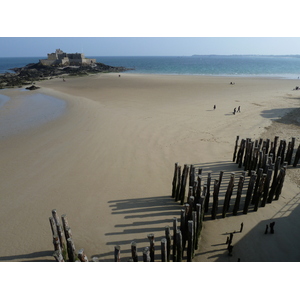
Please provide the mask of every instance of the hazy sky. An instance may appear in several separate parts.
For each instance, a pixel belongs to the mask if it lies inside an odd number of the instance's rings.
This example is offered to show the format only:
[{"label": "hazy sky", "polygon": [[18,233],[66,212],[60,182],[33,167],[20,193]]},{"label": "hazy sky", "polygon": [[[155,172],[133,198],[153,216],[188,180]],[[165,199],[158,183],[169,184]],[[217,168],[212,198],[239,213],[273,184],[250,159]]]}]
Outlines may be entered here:
[{"label": "hazy sky", "polygon": [[277,55],[300,54],[300,38],[296,38],[284,37],[280,38],[272,37],[267,38],[263,37],[252,38],[248,37],[183,37],[83,37],[0,37],[0,57],[40,56],[45,56],[59,48],[68,53],[82,52],[87,56],[151,56],[169,56],[187,56],[195,54],[215,54],[219,55],[246,54]]}]

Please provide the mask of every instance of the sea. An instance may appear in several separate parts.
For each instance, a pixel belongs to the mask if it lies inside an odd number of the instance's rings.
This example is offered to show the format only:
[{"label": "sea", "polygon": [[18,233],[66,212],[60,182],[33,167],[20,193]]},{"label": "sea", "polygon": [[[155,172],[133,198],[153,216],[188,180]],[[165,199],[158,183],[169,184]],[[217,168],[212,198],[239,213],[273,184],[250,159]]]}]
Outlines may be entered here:
[{"label": "sea", "polygon": [[[227,76],[231,76],[243,77],[247,76],[264,77],[279,77],[289,79],[298,79],[300,76],[300,55],[288,55],[284,56],[264,55],[194,55],[192,56],[85,56],[88,58],[96,58],[97,61],[112,66],[120,66],[134,69],[125,72],[131,73],[152,74],[187,75]],[[41,59],[46,59],[46,57],[9,57],[5,58],[0,58],[0,73],[13,72],[11,69],[17,67],[22,67],[30,63],[36,63]]]}]

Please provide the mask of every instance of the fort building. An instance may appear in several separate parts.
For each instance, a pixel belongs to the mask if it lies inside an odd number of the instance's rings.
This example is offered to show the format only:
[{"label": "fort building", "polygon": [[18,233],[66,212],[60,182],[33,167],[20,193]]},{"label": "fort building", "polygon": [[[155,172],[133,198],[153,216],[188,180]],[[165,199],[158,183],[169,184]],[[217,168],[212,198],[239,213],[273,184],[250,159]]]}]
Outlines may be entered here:
[{"label": "fort building", "polygon": [[48,58],[46,59],[41,59],[40,62],[41,64],[50,66],[53,65],[80,65],[85,64],[90,65],[96,63],[96,59],[85,58],[84,54],[82,53],[66,53],[64,52],[60,49],[56,49],[55,53],[53,53],[47,54]]}]

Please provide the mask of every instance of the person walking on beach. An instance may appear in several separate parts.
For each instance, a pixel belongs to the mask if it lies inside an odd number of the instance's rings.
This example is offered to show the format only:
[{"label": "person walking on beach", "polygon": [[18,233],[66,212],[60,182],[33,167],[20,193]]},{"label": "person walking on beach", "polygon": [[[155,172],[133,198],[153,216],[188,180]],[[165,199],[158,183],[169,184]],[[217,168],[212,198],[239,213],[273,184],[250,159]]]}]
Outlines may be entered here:
[{"label": "person walking on beach", "polygon": [[235,107],[233,113],[235,116],[236,110],[236,108]]},{"label": "person walking on beach", "polygon": [[240,106],[238,106],[237,112],[240,112]]},{"label": "person walking on beach", "polygon": [[273,234],[274,234],[274,230],[275,222],[271,222],[273,223],[270,223],[270,233]]},{"label": "person walking on beach", "polygon": [[214,111],[216,109],[216,105],[214,105],[213,109],[214,107]]},{"label": "person walking on beach", "polygon": [[241,223],[240,232],[242,232],[243,228],[243,222]]}]

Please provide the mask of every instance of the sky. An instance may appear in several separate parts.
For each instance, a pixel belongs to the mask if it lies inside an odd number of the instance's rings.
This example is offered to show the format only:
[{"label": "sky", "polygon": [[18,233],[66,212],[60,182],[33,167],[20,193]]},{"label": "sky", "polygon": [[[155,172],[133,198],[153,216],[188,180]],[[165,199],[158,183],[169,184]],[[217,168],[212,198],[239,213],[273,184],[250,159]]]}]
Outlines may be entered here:
[{"label": "sky", "polygon": [[125,0],[95,1],[85,0],[83,6],[74,5],[74,1],[68,0],[63,1],[52,0],[50,5],[44,5],[38,0],[18,1],[16,10],[16,1],[6,1],[1,4],[0,33],[0,57],[11,57],[34,56],[45,57],[59,48],[68,53],[80,52],[88,56],[189,56],[195,54],[204,55],[215,54],[224,55],[241,54],[279,55],[300,54],[299,22],[298,11],[293,0],[286,0],[281,2],[254,0],[250,2],[237,0],[229,0],[225,1],[217,0],[203,1],[187,0],[183,1],[169,0],[153,0],[149,2],[133,0]]},{"label": "sky", "polygon": [[52,53],[59,48],[65,52],[70,53],[74,53],[78,52],[83,53],[87,56],[188,56],[196,54],[201,55],[208,55],[212,54],[219,55],[233,55],[237,54],[242,55],[291,55],[300,54],[300,38],[284,37],[184,37],[0,37],[0,57],[47,57],[47,53]]}]

